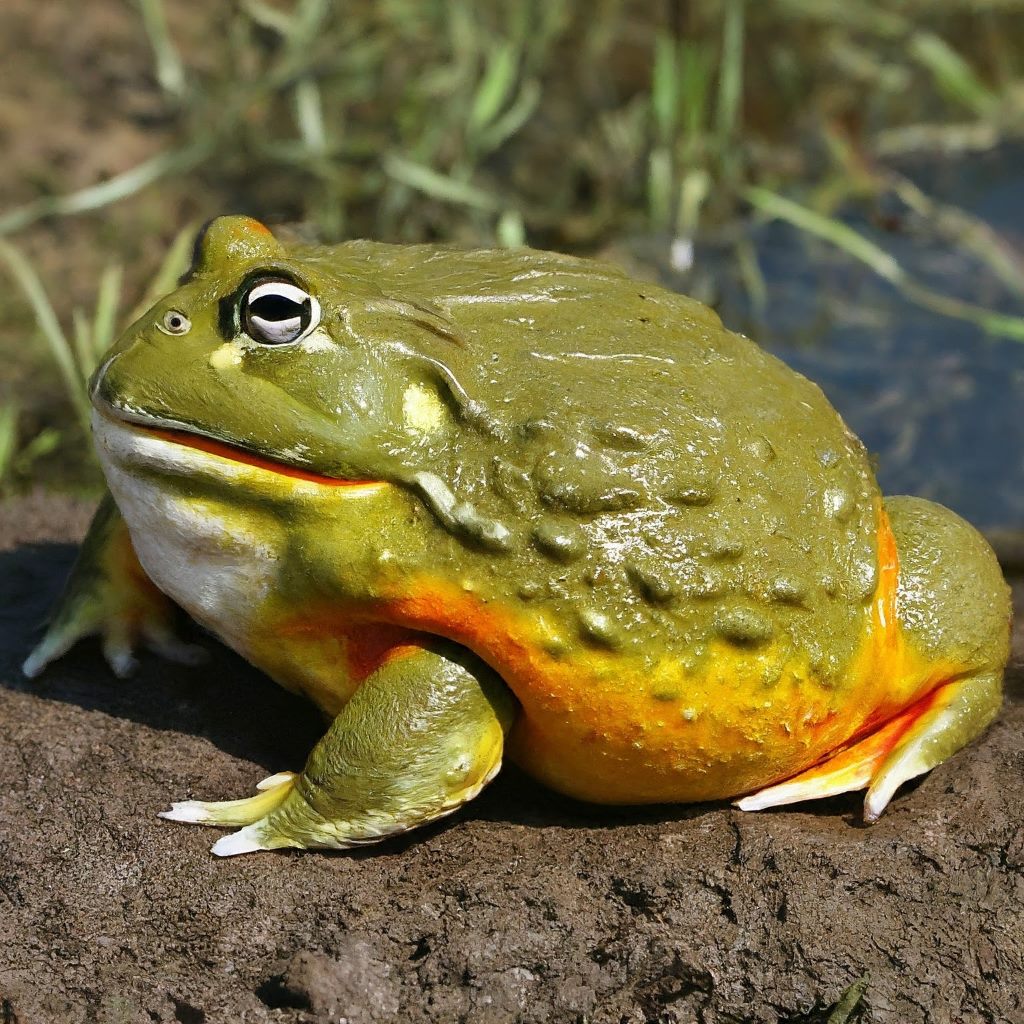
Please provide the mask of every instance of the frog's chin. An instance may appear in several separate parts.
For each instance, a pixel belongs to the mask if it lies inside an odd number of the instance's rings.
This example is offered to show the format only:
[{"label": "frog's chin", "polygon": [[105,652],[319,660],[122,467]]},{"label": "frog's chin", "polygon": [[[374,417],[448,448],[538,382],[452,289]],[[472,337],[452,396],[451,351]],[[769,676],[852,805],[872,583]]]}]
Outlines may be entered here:
[{"label": "frog's chin", "polygon": [[271,460],[218,440],[194,433],[179,424],[158,420],[128,419],[105,407],[94,405],[92,413],[92,427],[97,449],[105,471],[138,472],[206,479],[257,489],[275,490],[311,487],[363,491],[387,486],[380,481],[355,481],[324,476],[281,462]]}]

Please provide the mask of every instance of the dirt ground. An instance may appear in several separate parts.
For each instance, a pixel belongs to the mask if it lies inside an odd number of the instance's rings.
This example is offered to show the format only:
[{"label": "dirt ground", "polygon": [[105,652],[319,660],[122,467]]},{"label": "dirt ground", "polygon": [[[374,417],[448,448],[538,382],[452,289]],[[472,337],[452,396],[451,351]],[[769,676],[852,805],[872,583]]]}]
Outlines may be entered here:
[{"label": "dirt ground", "polygon": [[617,813],[556,798],[508,768],[484,795],[444,824],[357,854],[273,853],[219,861],[208,853],[216,831],[165,823],[154,814],[175,798],[241,796],[269,772],[300,766],[319,729],[316,715],[211,641],[209,665],[187,671],[149,660],[131,682],[114,681],[91,645],[76,651],[32,685],[17,671],[39,621],[58,590],[90,512],[87,504],[35,495],[0,508],[0,1022],[41,1022],[414,1022],[813,1022],[865,971],[871,978],[858,1020],[877,1022],[1024,1022],[1024,631],[1019,630],[1004,714],[983,739],[901,795],[877,826],[863,828],[856,796],[795,810],[748,816],[721,804]]}]

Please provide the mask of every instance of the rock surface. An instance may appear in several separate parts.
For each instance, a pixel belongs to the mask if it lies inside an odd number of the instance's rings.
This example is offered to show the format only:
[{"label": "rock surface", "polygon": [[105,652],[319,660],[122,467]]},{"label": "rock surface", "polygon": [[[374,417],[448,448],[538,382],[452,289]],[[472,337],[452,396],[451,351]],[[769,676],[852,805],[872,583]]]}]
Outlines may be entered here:
[{"label": "rock surface", "polygon": [[847,987],[866,972],[871,978],[854,1020],[877,1022],[1024,1022],[1024,639],[1019,629],[1003,715],[982,740],[901,794],[877,826],[864,828],[855,795],[789,811],[747,816],[722,804],[616,812],[563,801],[508,768],[484,795],[447,823],[357,854],[270,854],[219,861],[207,852],[217,832],[162,822],[154,814],[175,798],[245,796],[264,775],[300,764],[321,727],[314,713],[212,642],[206,667],[180,670],[147,658],[133,681],[114,681],[92,644],[81,647],[31,685],[17,671],[47,607],[57,593],[91,509],[87,504],[35,495],[0,509],[0,1021],[37,1022],[414,1022],[810,1022],[822,1019]]}]

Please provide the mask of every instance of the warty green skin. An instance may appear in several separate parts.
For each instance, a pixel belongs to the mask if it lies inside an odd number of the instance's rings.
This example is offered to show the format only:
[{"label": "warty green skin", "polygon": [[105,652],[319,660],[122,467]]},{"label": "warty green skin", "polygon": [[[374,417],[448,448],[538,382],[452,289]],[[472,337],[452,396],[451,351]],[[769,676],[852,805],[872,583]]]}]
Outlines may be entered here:
[{"label": "warty green skin", "polygon": [[[276,252],[207,253],[195,276],[128,331],[94,379],[94,398],[125,415],[182,427],[326,476],[390,481],[404,489],[412,516],[426,510],[439,541],[424,550],[416,533],[381,523],[381,539],[409,571],[474,582],[492,600],[545,612],[562,626],[554,643],[568,659],[579,646],[611,648],[656,661],[667,653],[694,660],[716,637],[755,646],[782,635],[796,653],[807,654],[821,686],[838,685],[863,633],[864,610],[877,582],[876,509],[880,497],[864,451],[816,386],[722,325],[708,308],[590,261],[527,250],[466,250],[359,242],[330,247],[292,246]],[[285,273],[318,297],[324,310],[323,341],[276,348],[242,344],[238,363],[213,366],[209,356],[236,332],[221,312],[254,271]],[[444,422],[433,432],[410,431],[402,407],[411,384],[438,398]],[[185,337],[166,337],[153,327],[170,308],[187,313],[194,325]]]}]

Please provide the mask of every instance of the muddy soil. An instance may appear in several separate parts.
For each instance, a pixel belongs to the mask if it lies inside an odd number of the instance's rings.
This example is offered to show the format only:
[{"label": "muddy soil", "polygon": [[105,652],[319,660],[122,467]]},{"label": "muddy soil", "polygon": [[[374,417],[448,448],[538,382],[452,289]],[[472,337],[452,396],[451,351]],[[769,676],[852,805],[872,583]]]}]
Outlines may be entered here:
[{"label": "muddy soil", "polygon": [[812,1022],[866,971],[871,979],[857,1019],[875,1022],[1024,1022],[1024,632],[1019,630],[1003,715],[982,740],[902,793],[877,826],[863,828],[856,796],[797,810],[747,816],[722,804],[616,813],[559,799],[508,768],[482,797],[444,824],[357,854],[272,853],[219,861],[208,852],[217,832],[163,822],[154,815],[174,798],[243,796],[264,775],[301,764],[320,727],[310,708],[281,691],[211,640],[208,666],[184,671],[148,659],[131,682],[114,681],[92,645],[75,651],[33,685],[17,671],[40,619],[59,588],[91,509],[86,504],[39,495],[0,506],[0,1021],[37,1022],[422,1022]]}]

